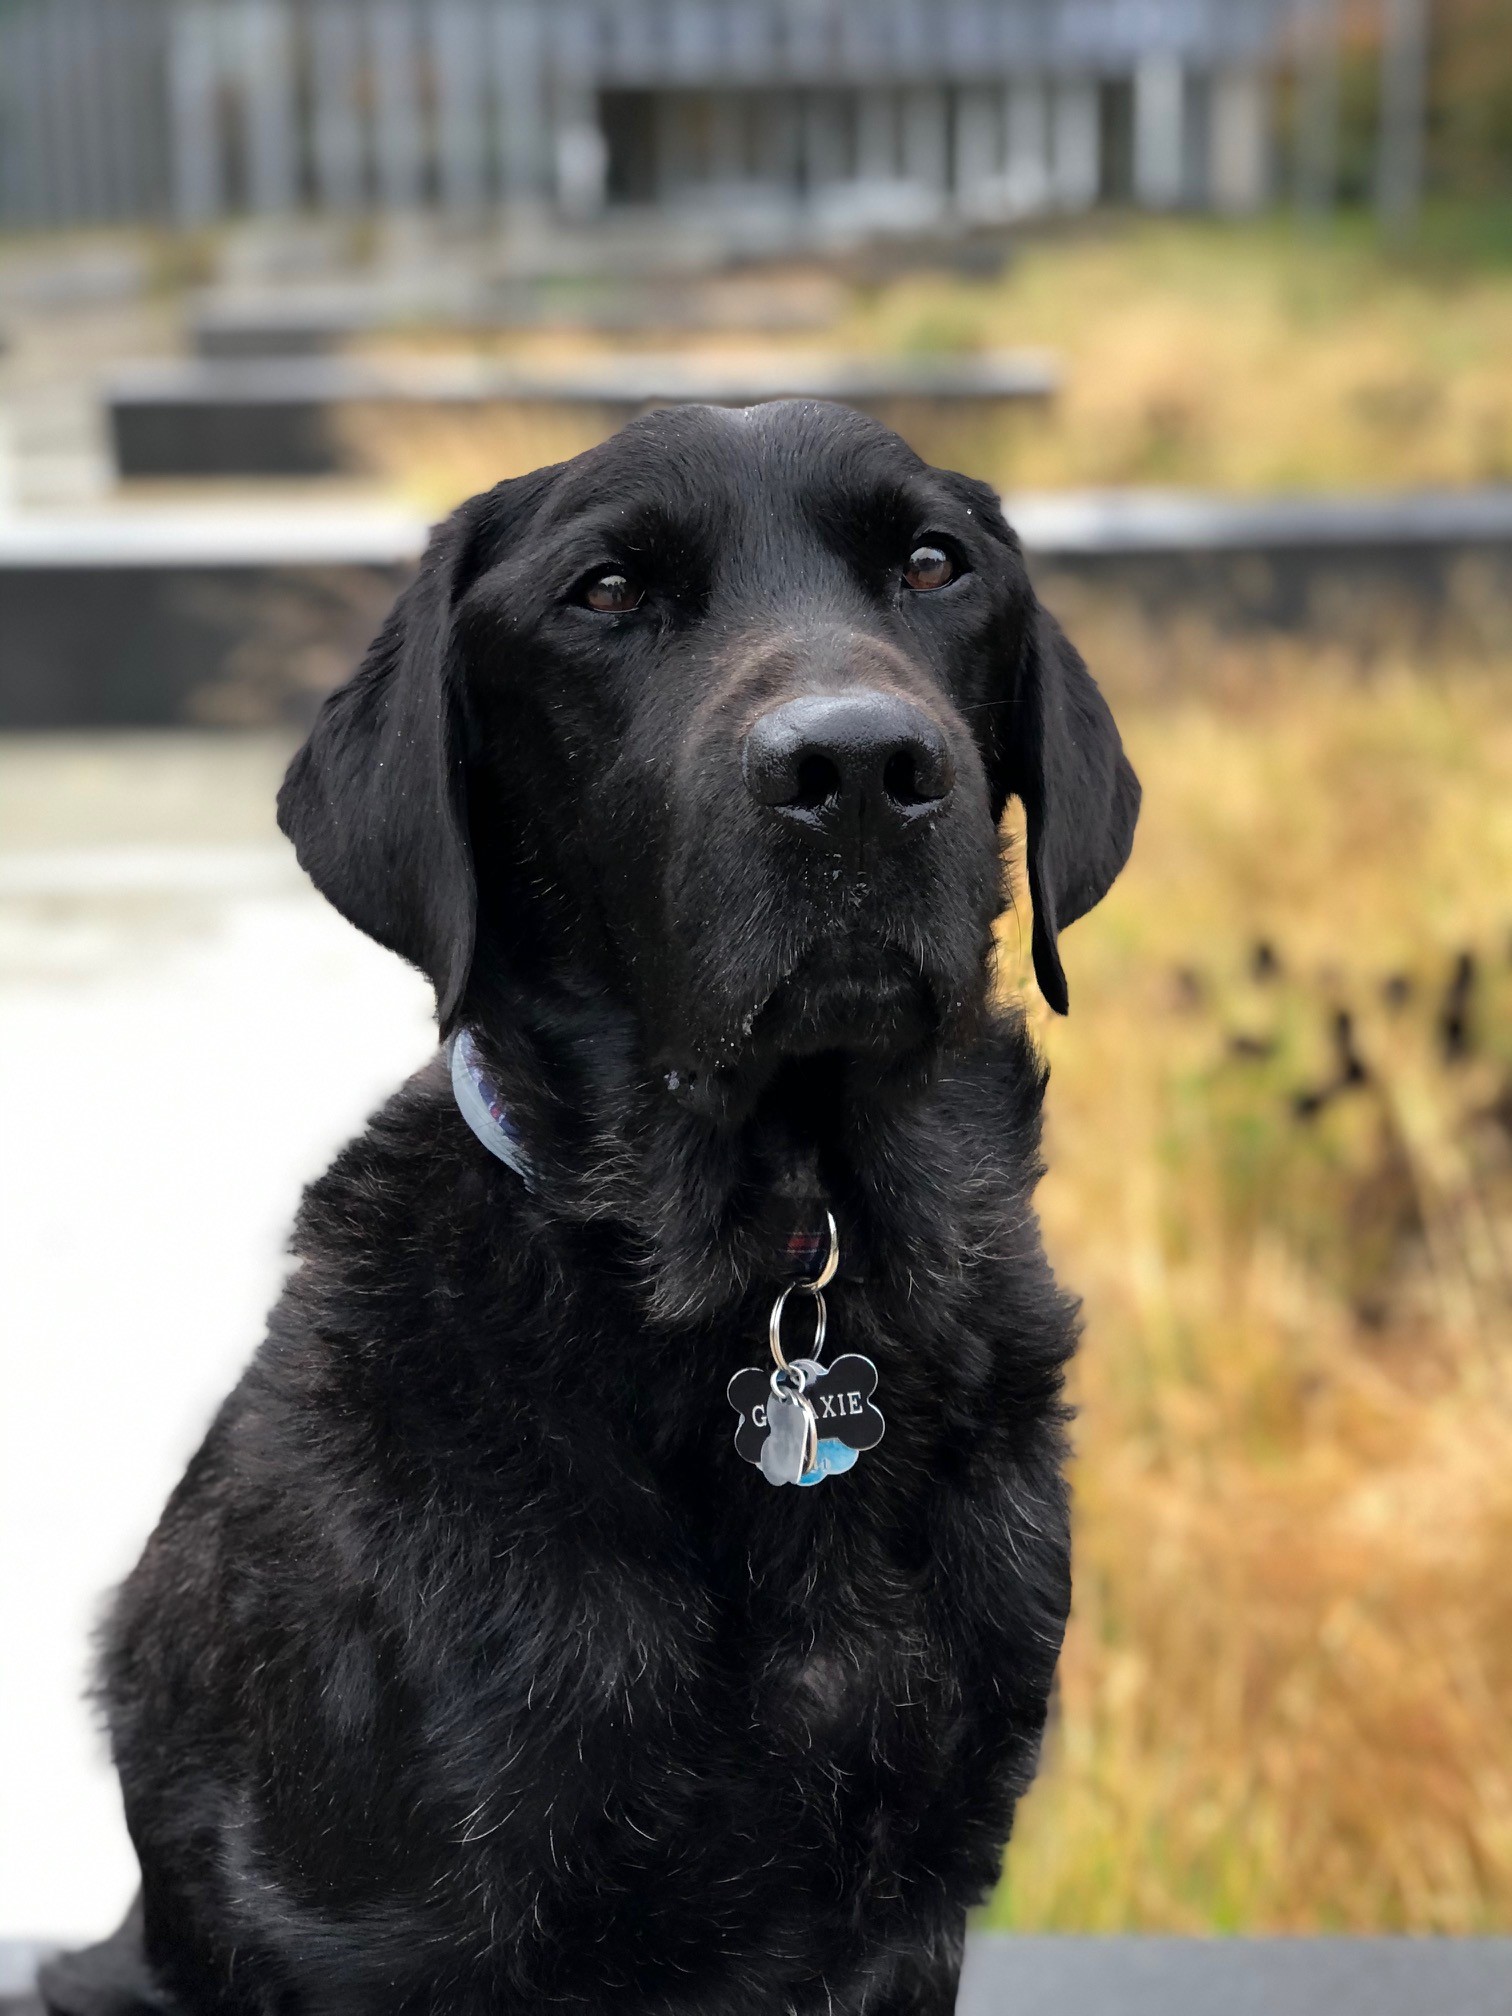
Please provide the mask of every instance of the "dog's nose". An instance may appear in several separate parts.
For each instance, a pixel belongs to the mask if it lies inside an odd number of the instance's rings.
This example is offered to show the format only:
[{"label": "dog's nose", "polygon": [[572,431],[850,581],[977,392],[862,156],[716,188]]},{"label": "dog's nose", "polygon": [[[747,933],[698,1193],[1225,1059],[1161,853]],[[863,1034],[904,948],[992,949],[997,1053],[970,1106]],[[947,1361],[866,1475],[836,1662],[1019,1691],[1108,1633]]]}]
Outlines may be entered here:
[{"label": "dog's nose", "polygon": [[871,689],[793,699],[760,715],[748,731],[741,754],[746,788],[758,803],[819,837],[859,839],[863,832],[894,835],[938,810],[954,785],[954,767],[942,731],[924,711],[897,695]]}]

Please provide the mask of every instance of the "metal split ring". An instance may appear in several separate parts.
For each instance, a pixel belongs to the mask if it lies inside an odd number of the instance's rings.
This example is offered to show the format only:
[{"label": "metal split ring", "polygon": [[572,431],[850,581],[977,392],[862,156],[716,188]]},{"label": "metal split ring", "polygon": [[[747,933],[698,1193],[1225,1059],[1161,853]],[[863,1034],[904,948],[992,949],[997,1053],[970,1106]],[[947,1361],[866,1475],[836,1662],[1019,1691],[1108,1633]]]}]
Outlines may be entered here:
[{"label": "metal split ring", "polygon": [[832,1213],[826,1212],[829,1245],[825,1260],[818,1276],[812,1280],[794,1280],[785,1285],[776,1298],[769,1321],[769,1340],[772,1356],[779,1371],[796,1376],[798,1395],[801,1399],[806,1375],[790,1364],[783,1350],[781,1338],[781,1324],[783,1312],[791,1295],[796,1291],[811,1296],[815,1306],[815,1333],[807,1355],[810,1360],[818,1360],[824,1345],[827,1327],[827,1309],[823,1291],[836,1276],[840,1259],[838,1229]]},{"label": "metal split ring", "polygon": [[838,1232],[833,1213],[826,1212],[829,1245],[825,1261],[820,1273],[812,1282],[802,1282],[798,1284],[814,1295],[819,1295],[834,1279],[838,1269],[840,1256]]},{"label": "metal split ring", "polygon": [[827,1311],[824,1296],[818,1288],[807,1283],[793,1282],[783,1288],[774,1303],[769,1322],[769,1341],[772,1354],[778,1368],[785,1373],[794,1370],[783,1351],[781,1336],[782,1315],[789,1298],[796,1289],[804,1289],[812,1296],[816,1314],[814,1338],[806,1356],[817,1359],[823,1347],[827,1326]]}]

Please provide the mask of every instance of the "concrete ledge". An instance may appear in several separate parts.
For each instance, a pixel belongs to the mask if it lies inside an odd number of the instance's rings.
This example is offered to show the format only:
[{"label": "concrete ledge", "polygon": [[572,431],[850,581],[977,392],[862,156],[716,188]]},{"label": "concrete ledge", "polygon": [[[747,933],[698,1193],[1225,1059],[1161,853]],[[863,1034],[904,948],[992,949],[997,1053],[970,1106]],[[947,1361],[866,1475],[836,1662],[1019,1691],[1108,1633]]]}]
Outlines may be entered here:
[{"label": "concrete ledge", "polygon": [[1315,1938],[1206,1940],[1134,1936],[1028,1938],[983,1934],[971,1941],[959,2005],[960,2016],[1505,2016],[1512,2007],[1512,1939]]},{"label": "concrete ledge", "polygon": [[416,514],[397,510],[326,505],[229,507],[210,505],[0,514],[0,573],[60,570],[150,570],[204,567],[256,568],[340,565],[400,567],[417,561],[427,539],[427,520]]},{"label": "concrete ledge", "polygon": [[[1505,2016],[1512,2007],[1512,1939],[1317,1938],[1204,1940],[1151,1937],[1023,1937],[979,1933],[969,1943],[958,2016]],[[0,2008],[9,2016],[28,2016],[41,2007],[28,1993],[38,1961],[50,1950],[38,1942],[0,1942]]]},{"label": "concrete ledge", "polygon": [[[394,509],[273,505],[140,507],[0,516],[0,726],[149,725],[188,720],[254,725],[306,719],[320,694],[355,664],[426,541],[422,517]],[[1074,621],[1076,598],[1090,591],[1140,609],[1156,623],[1201,618],[1223,632],[1290,632],[1354,644],[1417,647],[1457,624],[1474,649],[1512,635],[1512,490],[1393,497],[1239,501],[1157,493],[1025,495],[1004,500],[1044,593]]]},{"label": "concrete ledge", "polygon": [[1512,489],[1415,494],[1241,499],[1155,491],[1096,492],[1008,496],[1004,507],[1019,532],[1043,594],[1072,617],[1085,594],[1138,611],[1155,625],[1197,620],[1226,635],[1291,634],[1335,642],[1361,653],[1435,651],[1449,642],[1472,652],[1503,650],[1512,633]]},{"label": "concrete ledge", "polygon": [[1025,1938],[984,1934],[971,1941],[959,2005],[960,2016],[1504,2016],[1512,2006],[1512,1939],[1439,1940],[1402,1938],[1192,1939],[1130,1936]]},{"label": "concrete ledge", "polygon": [[458,359],[418,359],[381,365],[337,356],[144,364],[116,373],[104,390],[117,467],[122,476],[325,475],[352,467],[339,417],[346,408],[381,405],[414,411],[554,406],[596,409],[608,430],[648,407],[686,402],[744,406],[792,396],[831,399],[869,409],[935,404],[946,408],[1045,399],[1056,389],[1051,360],[1031,353],[998,352],[935,360],[778,354],[737,362],[648,354],[609,357],[550,372]]},{"label": "concrete ledge", "polygon": [[425,521],[401,512],[316,509],[217,510],[212,508],[0,516],[0,727],[150,726],[184,722],[232,726],[306,721],[322,695],[356,664],[425,543]]},{"label": "concrete ledge", "polygon": [[547,327],[562,324],[604,332],[748,330],[753,333],[816,331],[833,323],[846,301],[839,282],[807,279],[796,285],[748,276],[742,279],[501,279],[488,283],[440,277],[429,283],[368,283],[207,290],[190,309],[189,332],[195,354],[204,359],[231,360],[286,358],[327,354],[358,338],[386,332],[441,329],[458,334]]},{"label": "concrete ledge", "polygon": [[1322,547],[1360,550],[1464,544],[1512,544],[1512,487],[1385,495],[1292,496],[1248,499],[1187,492],[1140,489],[1006,495],[1003,506],[1028,551],[1048,557],[1124,556],[1299,551]]}]

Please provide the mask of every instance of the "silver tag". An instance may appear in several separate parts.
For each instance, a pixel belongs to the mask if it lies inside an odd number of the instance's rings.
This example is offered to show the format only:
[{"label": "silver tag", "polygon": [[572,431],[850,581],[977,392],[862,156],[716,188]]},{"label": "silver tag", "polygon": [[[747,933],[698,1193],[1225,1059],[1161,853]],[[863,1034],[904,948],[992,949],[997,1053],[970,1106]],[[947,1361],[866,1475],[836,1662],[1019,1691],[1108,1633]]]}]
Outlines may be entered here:
[{"label": "silver tag", "polygon": [[[773,1390],[772,1375],[758,1367],[738,1371],[729,1383],[728,1399],[738,1418],[735,1451],[774,1484],[814,1484],[852,1469],[860,1455],[881,1441],[886,1426],[875,1399],[878,1379],[875,1363],[857,1354],[846,1354],[827,1367],[809,1359],[796,1361],[790,1369],[802,1382],[801,1400]],[[811,1409],[816,1441],[808,1441],[804,1409]],[[794,1446],[800,1464],[807,1453],[811,1467],[793,1472]],[[798,1419],[803,1421],[804,1438],[795,1434]]]},{"label": "silver tag", "polygon": [[807,1468],[807,1457],[812,1444],[813,1411],[804,1400],[795,1394],[769,1390],[766,1402],[767,1435],[760,1451],[759,1466],[766,1480],[773,1485],[796,1484]]}]

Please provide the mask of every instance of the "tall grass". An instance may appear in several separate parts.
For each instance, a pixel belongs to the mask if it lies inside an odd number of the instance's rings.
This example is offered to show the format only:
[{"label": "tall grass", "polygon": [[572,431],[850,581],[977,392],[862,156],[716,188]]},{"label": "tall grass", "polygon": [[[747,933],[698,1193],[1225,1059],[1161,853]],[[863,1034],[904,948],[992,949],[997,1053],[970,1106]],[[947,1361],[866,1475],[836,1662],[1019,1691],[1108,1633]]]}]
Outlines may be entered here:
[{"label": "tall grass", "polygon": [[[993,1918],[1020,1928],[1464,1930],[1512,1927],[1512,713],[1503,670],[1361,669],[1297,647],[1209,644],[1189,677],[1141,649],[1123,624],[1093,643],[1147,790],[1134,862],[1104,907],[1069,934],[1070,1025],[1040,1019],[1052,1070],[1044,1225],[1055,1260],[1086,1299],[1087,1334],[1076,1372],[1076,1596],[1045,1772],[1024,1807]],[[1024,980],[1022,927],[1010,917],[1002,946],[1007,978]]]},{"label": "tall grass", "polygon": [[1512,480],[1512,267],[1503,260],[1452,255],[1439,228],[1415,250],[1392,252],[1356,217],[1310,233],[1286,217],[1250,223],[1142,220],[1077,236],[1028,240],[1003,278],[987,285],[922,276],[897,282],[857,304],[851,339],[925,352],[1021,344],[1049,348],[1063,361],[1064,389],[1047,410],[1001,416],[980,439],[981,472],[1009,487],[1166,483],[1237,491],[1424,486]]},{"label": "tall grass", "polygon": [[[1062,390],[1043,408],[898,415],[921,453],[1011,488],[1168,483],[1238,492],[1427,486],[1512,480],[1512,260],[1490,249],[1494,208],[1441,213],[1414,250],[1387,251],[1357,217],[1308,233],[1293,221],[1109,220],[1079,233],[1023,240],[1002,276],[982,281],[927,272],[853,286],[828,342],[841,350],[915,356],[1018,346],[1049,349],[1062,363]],[[603,412],[568,405],[443,415],[373,409],[346,417],[353,459],[436,510],[499,478],[578,451],[608,430]],[[557,327],[499,337],[494,349],[551,368],[628,347],[623,336]],[[690,355],[813,350],[812,334],[783,338],[729,332],[682,340]],[[665,348],[667,331],[639,340]]]}]

